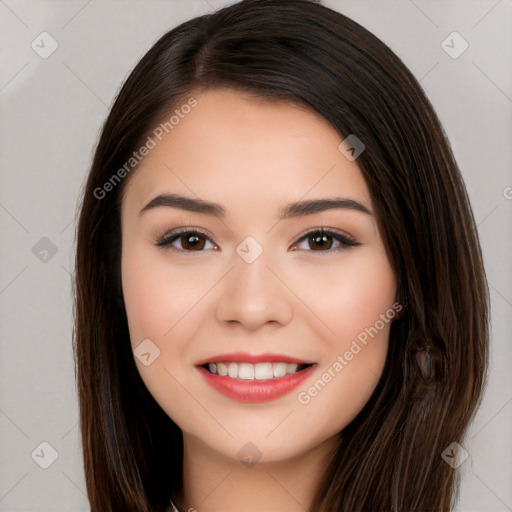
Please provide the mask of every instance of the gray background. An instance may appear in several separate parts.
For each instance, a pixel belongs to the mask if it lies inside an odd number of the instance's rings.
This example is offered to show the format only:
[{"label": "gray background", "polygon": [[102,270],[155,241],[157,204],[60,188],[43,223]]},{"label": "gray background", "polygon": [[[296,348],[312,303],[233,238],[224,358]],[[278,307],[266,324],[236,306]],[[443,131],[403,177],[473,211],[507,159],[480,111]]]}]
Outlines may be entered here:
[{"label": "gray background", "polygon": [[[221,0],[173,1],[42,1],[0,0],[0,142],[1,154],[0,225],[2,231],[0,285],[0,456],[0,511],[88,511],[78,429],[78,411],[71,340],[72,324],[72,281],[76,200],[91,161],[92,151],[111,102],[130,70],[161,34],[185,20],[225,5]],[[455,511],[503,512],[512,510],[512,392],[510,331],[512,326],[512,148],[511,144],[512,92],[512,0],[448,1],[434,0],[368,1],[328,0],[323,2],[362,24],[390,46],[418,78],[441,118],[466,182],[478,227],[491,291],[492,309],[492,349],[489,387],[464,445],[470,457],[459,467],[463,477],[461,496]],[[32,41],[43,51],[51,50],[51,40],[39,34],[46,31],[58,42],[58,49],[45,59],[31,47]],[[447,36],[456,30],[470,45],[458,58],[452,56],[462,48],[463,40]],[[52,461],[52,447],[59,455],[46,470],[40,466]]]}]

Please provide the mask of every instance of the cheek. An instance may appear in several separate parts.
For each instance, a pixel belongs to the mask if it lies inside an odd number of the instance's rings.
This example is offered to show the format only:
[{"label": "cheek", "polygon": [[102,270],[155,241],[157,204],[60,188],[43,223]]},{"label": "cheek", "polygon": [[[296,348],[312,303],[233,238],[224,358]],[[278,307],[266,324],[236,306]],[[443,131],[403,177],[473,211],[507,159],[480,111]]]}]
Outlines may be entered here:
[{"label": "cheek", "polygon": [[342,349],[347,341],[356,337],[367,328],[373,326],[380,316],[390,310],[394,302],[396,291],[396,282],[394,274],[384,253],[380,251],[354,251],[336,264],[320,266],[312,270],[301,270],[302,275],[308,279],[297,280],[295,290],[320,321],[322,335],[330,346],[336,345]]},{"label": "cheek", "polygon": [[123,294],[131,337],[132,345],[145,338],[151,339],[158,343],[162,342],[175,323],[189,311],[197,300],[200,290],[196,290],[194,283],[184,278],[183,272],[178,268],[167,266],[146,251],[128,248],[123,252],[122,263],[122,272]]},{"label": "cheek", "polygon": [[[145,339],[150,339],[160,352],[158,356],[148,365],[143,364],[134,353],[134,359],[140,375],[145,385],[155,400],[170,417],[179,419],[180,428],[193,429],[193,415],[184,415],[179,412],[190,409],[190,396],[181,383],[185,382],[183,361],[191,358],[186,351],[187,337],[193,334],[195,328],[193,315],[187,314],[198,300],[198,291],[184,279],[180,279],[180,269],[174,269],[171,275],[169,268],[161,265],[146,251],[126,248],[122,257],[122,275],[123,293],[127,315],[132,351]],[[150,351],[156,350],[153,345],[147,345]]]},{"label": "cheek", "polygon": [[164,321],[163,310],[166,306],[162,300],[165,296],[163,286],[157,286],[156,273],[154,269],[139,260],[139,264],[131,254],[123,255],[122,268],[123,295],[126,309],[132,345],[136,345],[145,338],[156,339],[163,335]]},{"label": "cheek", "polygon": [[[360,251],[349,256],[341,263],[322,265],[293,266],[280,269],[285,281],[292,284],[296,294],[316,318],[320,337],[342,348],[347,339],[355,338],[366,329],[371,327],[393,304],[396,289],[394,274],[383,252]],[[154,255],[136,246],[123,250],[122,267],[123,293],[133,345],[144,338],[160,340],[179,322],[184,324],[198,312],[193,311],[213,282],[202,272],[198,272],[194,265],[164,265],[161,255]],[[218,274],[212,270],[212,279]],[[180,330],[180,325],[175,332]]]},{"label": "cheek", "polygon": [[[346,258],[345,264],[316,274],[315,287],[309,294],[315,312],[329,328],[324,330],[322,357],[316,381],[299,390],[298,402],[315,418],[322,418],[321,425],[328,425],[332,434],[341,430],[360,412],[372,394],[382,373],[388,352],[390,327],[395,315],[393,307],[396,291],[396,282],[394,273],[383,251],[374,253],[360,251]],[[314,423],[313,430],[319,427]]]}]

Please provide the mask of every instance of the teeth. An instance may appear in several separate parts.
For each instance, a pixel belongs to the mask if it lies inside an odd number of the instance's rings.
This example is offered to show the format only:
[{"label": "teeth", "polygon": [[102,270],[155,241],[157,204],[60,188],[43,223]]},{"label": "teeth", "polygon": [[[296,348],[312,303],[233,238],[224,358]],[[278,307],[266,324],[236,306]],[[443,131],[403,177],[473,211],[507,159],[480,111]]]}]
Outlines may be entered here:
[{"label": "teeth", "polygon": [[[224,363],[219,362],[208,364],[208,368],[211,373],[243,380],[265,380],[282,377],[298,372],[299,364],[294,364],[282,362],[276,362],[272,363],[268,362],[254,364],[242,362],[241,363],[231,362]],[[302,365],[300,365],[302,370]]]},{"label": "teeth", "polygon": [[287,364],[286,367],[286,372],[287,376],[289,374],[295,373],[297,371],[298,365],[296,364]]},{"label": "teeth", "polygon": [[281,377],[286,375],[287,363],[273,363],[272,365],[273,373],[275,377]]},{"label": "teeth", "polygon": [[230,362],[228,366],[228,373],[229,377],[233,378],[237,378],[238,376],[238,364],[233,362]]},{"label": "teeth", "polygon": [[254,366],[254,375],[256,380],[261,380],[272,379],[274,376],[273,372],[272,365],[271,363],[260,363],[256,365],[252,365]]},{"label": "teeth", "polygon": [[238,366],[238,378],[246,380],[254,380],[255,372],[255,366],[252,364],[246,363],[242,363],[236,366]]}]

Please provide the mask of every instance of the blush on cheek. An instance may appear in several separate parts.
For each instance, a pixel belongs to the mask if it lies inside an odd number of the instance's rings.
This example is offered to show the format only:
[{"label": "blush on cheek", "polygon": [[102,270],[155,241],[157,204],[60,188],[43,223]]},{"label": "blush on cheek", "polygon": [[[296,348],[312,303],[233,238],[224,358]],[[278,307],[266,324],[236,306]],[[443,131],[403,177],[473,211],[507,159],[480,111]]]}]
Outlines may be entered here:
[{"label": "blush on cheek", "polygon": [[[308,300],[312,305],[312,309],[322,321],[321,325],[322,332],[326,332],[326,339],[341,338],[348,341],[356,337],[366,329],[370,329],[392,307],[394,300],[394,279],[392,274],[388,275],[377,275],[365,278],[338,279],[331,283],[322,294],[309,292]],[[383,328],[379,321],[379,331]]]},{"label": "blush on cheek", "polygon": [[189,286],[181,271],[173,272],[176,276],[170,275],[169,269],[153,263],[137,264],[138,258],[131,258],[127,257],[123,263],[123,292],[128,321],[131,343],[134,349],[143,339],[151,339],[162,351],[162,361],[166,360],[169,356],[167,349],[171,345],[177,350],[176,344],[171,340],[176,339],[183,343],[187,340],[187,336],[192,336],[199,323],[197,317],[200,307],[198,303],[208,288],[203,289],[198,286]]},{"label": "blush on cheek", "polygon": [[122,268],[123,295],[128,321],[131,341],[132,345],[136,345],[144,339],[159,338],[163,333],[161,323],[163,322],[162,315],[162,310],[166,307],[162,303],[160,295],[162,289],[154,286],[151,273],[145,272],[143,267],[132,264],[131,258],[127,258],[123,261]]}]

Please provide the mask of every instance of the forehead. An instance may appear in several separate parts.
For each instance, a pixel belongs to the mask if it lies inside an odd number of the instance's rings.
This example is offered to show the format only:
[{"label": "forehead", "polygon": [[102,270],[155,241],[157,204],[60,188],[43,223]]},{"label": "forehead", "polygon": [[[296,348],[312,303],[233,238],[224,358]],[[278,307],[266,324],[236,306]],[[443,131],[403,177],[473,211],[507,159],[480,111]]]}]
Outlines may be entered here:
[{"label": "forehead", "polygon": [[127,186],[123,201],[134,202],[140,207],[158,193],[176,191],[246,208],[258,204],[262,207],[273,202],[274,197],[278,201],[329,195],[344,195],[371,205],[368,189],[356,161],[349,161],[338,148],[343,139],[333,127],[316,112],[288,102],[262,99],[227,89],[217,89],[194,95],[198,105],[179,116],[179,120],[160,140],[154,139],[156,144],[142,160]]}]

